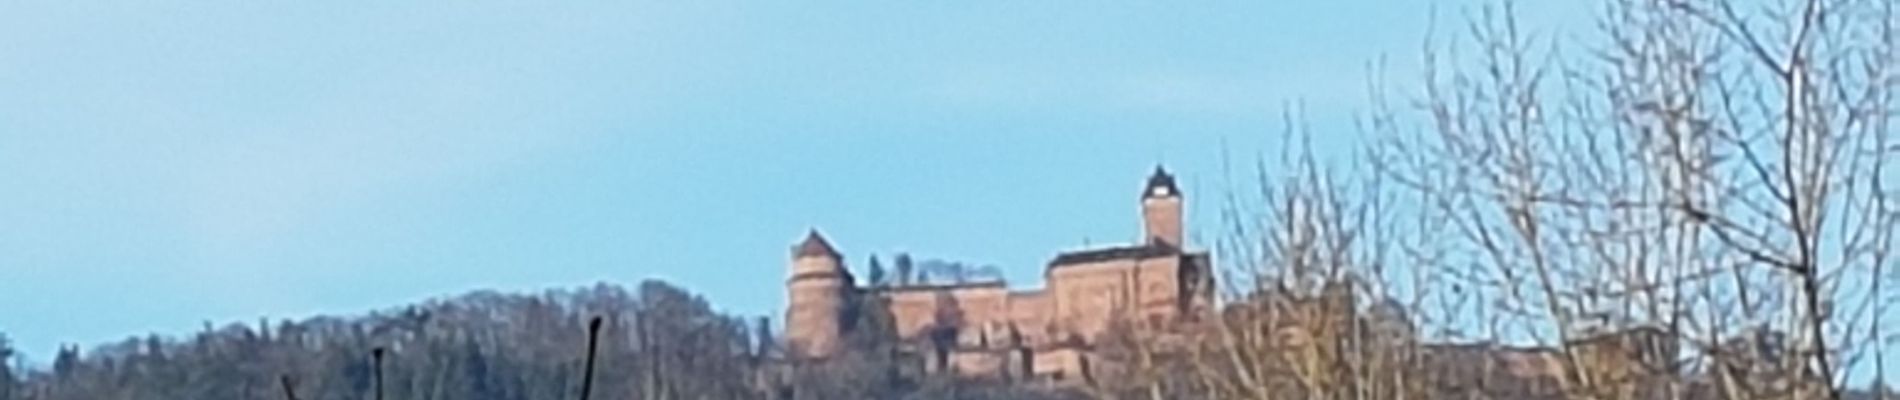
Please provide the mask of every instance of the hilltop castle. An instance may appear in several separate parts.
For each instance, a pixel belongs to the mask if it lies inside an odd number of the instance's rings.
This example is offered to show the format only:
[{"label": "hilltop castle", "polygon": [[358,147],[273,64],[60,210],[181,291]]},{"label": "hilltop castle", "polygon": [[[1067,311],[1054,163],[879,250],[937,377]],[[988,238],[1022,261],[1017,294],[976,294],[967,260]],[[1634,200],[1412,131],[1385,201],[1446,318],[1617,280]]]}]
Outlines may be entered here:
[{"label": "hilltop castle", "polygon": [[[1405,308],[1397,302],[1360,293],[1354,276],[1331,278],[1311,291],[1286,287],[1264,288],[1229,300],[1216,311],[1211,257],[1185,241],[1183,195],[1174,177],[1158,166],[1143,186],[1139,200],[1143,233],[1134,243],[1056,253],[1045,267],[1043,288],[1012,288],[1002,281],[942,283],[859,284],[832,243],[814,230],[791,249],[783,354],[793,361],[828,359],[845,351],[864,311],[886,311],[898,343],[896,351],[925,372],[1026,381],[1093,384],[1116,380],[1128,360],[1114,348],[1135,341],[1161,354],[1193,347],[1206,334],[1238,322],[1239,329],[1270,332],[1256,350],[1302,355],[1298,365],[1270,357],[1253,371],[1266,388],[1293,394],[1314,378],[1335,383],[1385,379],[1386,375],[1346,375],[1372,351],[1385,352],[1386,373],[1403,370],[1413,378],[1406,389],[1452,397],[1560,398],[1576,392],[1618,398],[1651,398],[1660,392],[1657,377],[1679,373],[1673,360],[1678,351],[1667,330],[1637,323],[1581,327],[1568,341],[1552,346],[1515,347],[1489,342],[1422,342]],[[1361,308],[1361,297],[1373,302]]]},{"label": "hilltop castle", "polygon": [[1001,281],[971,283],[862,287],[844,266],[839,250],[814,230],[792,248],[785,327],[788,354],[800,358],[826,358],[842,350],[849,310],[863,296],[878,296],[893,318],[897,336],[928,360],[926,368],[969,375],[1001,375],[1059,380],[1078,379],[1087,375],[1092,346],[1112,329],[1128,329],[1138,333],[1166,331],[1195,319],[1213,307],[1213,276],[1208,252],[1192,250],[1183,235],[1183,196],[1173,176],[1159,166],[1147,180],[1139,198],[1144,231],[1142,240],[1124,245],[1057,253],[1044,269],[1045,288],[1014,290]]}]

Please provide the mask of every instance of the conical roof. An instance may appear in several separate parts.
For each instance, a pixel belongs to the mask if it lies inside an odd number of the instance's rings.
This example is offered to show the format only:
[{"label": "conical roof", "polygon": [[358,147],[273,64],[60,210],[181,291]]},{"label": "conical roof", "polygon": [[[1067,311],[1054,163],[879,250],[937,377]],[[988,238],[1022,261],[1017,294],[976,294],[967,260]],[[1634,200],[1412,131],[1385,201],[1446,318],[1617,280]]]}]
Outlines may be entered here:
[{"label": "conical roof", "polygon": [[1143,198],[1180,196],[1179,188],[1176,185],[1175,178],[1170,174],[1160,165],[1156,165],[1155,170],[1148,179],[1147,184],[1143,191]]},{"label": "conical roof", "polygon": [[819,232],[813,229],[808,234],[804,240],[798,245],[793,248],[794,257],[809,257],[811,256],[828,257],[836,259],[842,258],[837,251]]}]

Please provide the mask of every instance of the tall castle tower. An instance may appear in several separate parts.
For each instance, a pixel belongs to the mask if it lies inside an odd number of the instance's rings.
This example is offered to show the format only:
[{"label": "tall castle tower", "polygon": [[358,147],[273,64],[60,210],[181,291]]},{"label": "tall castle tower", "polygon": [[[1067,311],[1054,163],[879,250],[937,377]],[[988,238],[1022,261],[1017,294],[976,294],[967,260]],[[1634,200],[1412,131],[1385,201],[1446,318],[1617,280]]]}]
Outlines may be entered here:
[{"label": "tall castle tower", "polygon": [[1144,222],[1144,234],[1143,243],[1164,243],[1181,249],[1183,245],[1182,220],[1182,198],[1173,176],[1157,164],[1155,171],[1149,178],[1142,196],[1142,211]]},{"label": "tall castle tower", "polygon": [[785,320],[786,338],[792,355],[803,357],[826,357],[839,350],[842,318],[850,291],[854,286],[853,277],[843,268],[841,256],[816,230],[812,230],[800,244],[791,248],[790,276],[787,283],[788,302]]}]

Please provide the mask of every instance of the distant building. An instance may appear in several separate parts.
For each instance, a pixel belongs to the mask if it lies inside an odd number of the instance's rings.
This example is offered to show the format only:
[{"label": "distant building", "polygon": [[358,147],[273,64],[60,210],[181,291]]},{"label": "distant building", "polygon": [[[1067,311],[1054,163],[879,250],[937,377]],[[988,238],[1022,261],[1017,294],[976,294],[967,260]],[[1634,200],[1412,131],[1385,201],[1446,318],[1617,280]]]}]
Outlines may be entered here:
[{"label": "distant building", "polygon": [[1172,330],[1211,310],[1215,286],[1208,253],[1191,249],[1184,237],[1182,193],[1173,176],[1159,166],[1147,180],[1139,198],[1144,235],[1140,241],[1122,245],[1057,253],[1045,268],[1045,288],[1013,289],[1000,281],[952,284],[914,284],[872,288],[861,286],[843,264],[839,251],[815,229],[792,249],[785,321],[787,348],[793,357],[825,358],[842,350],[849,310],[859,296],[879,296],[893,316],[896,334],[927,362],[926,369],[970,375],[1025,377],[1061,381],[1087,378],[1093,345],[1113,326],[1127,326],[1144,333]]},{"label": "distant building", "polygon": [[[1421,350],[1428,359],[1424,365],[1437,367],[1428,375],[1436,393],[1449,396],[1536,399],[1559,399],[1582,394],[1592,398],[1645,399],[1669,398],[1665,382],[1679,376],[1672,359],[1679,352],[1668,332],[1655,326],[1634,326],[1620,329],[1592,329],[1579,333],[1562,348],[1505,346],[1489,343],[1461,344],[1425,344]],[[1567,359],[1564,350],[1576,360]]]}]

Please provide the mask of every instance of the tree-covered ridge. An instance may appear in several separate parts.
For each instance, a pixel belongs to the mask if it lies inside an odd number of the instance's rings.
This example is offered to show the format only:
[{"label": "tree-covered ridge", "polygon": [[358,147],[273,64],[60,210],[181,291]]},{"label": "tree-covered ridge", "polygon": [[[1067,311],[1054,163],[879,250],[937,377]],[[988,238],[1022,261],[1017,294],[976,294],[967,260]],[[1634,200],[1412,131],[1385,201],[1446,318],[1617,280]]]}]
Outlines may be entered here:
[{"label": "tree-covered ridge", "polygon": [[[598,344],[592,399],[652,399],[991,398],[1038,398],[1045,392],[906,374],[891,355],[890,329],[866,329],[853,339],[852,350],[843,358],[792,370],[774,349],[775,336],[766,317],[754,319],[719,313],[704,298],[660,281],[646,281],[631,289],[609,284],[529,295],[482,291],[351,317],[320,316],[296,321],[265,320],[212,327],[185,338],[148,335],[86,349],[62,348],[49,368],[18,371],[7,360],[12,352],[0,336],[0,400],[286,399],[286,383],[300,400],[375,399],[373,349],[384,349],[384,394],[387,399],[525,400],[579,398],[588,350],[588,321],[598,316],[603,322]],[[873,312],[859,314],[857,324],[889,324],[889,316]]]},{"label": "tree-covered ridge", "polygon": [[703,298],[658,281],[648,281],[631,290],[608,284],[528,295],[483,291],[353,318],[318,317],[295,321],[263,321],[207,329],[188,338],[136,337],[86,350],[61,349],[49,370],[26,372],[14,390],[13,379],[0,380],[0,399],[283,399],[280,377],[287,377],[301,399],[370,399],[373,384],[371,348],[386,348],[385,372],[386,396],[396,399],[576,399],[586,350],[586,320],[601,315],[604,321],[599,347],[599,373],[593,398],[655,398],[654,393],[670,393],[683,398],[748,398],[756,389],[750,379],[764,349],[743,319],[715,312]]}]

